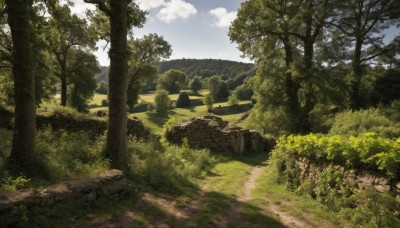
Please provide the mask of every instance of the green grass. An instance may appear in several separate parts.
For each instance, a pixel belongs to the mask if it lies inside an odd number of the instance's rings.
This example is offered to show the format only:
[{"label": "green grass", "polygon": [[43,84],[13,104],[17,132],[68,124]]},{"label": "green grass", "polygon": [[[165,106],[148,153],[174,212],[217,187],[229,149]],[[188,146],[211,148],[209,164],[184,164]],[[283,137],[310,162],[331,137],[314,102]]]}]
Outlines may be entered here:
[{"label": "green grass", "polygon": [[[265,214],[260,207],[256,207],[247,203],[237,201],[237,197],[243,193],[243,188],[244,184],[249,177],[251,171],[254,165],[266,160],[266,154],[253,154],[250,156],[239,157],[234,159],[230,158],[225,158],[211,170],[209,177],[204,180],[199,182],[199,185],[204,186],[206,190],[205,195],[205,201],[200,209],[196,214],[194,219],[200,227],[207,226],[219,226],[220,224],[224,224],[228,227],[284,227],[273,214]],[[237,217],[231,215],[232,207],[235,207],[232,209],[242,208],[242,210]]]},{"label": "green grass", "polygon": [[[129,117],[136,117],[140,119],[149,130],[153,132],[158,134],[162,133],[162,128],[165,123],[170,119],[174,118],[179,121],[185,119],[189,119],[197,117],[208,114],[206,105],[196,106],[191,109],[187,108],[177,108],[170,110],[167,114],[159,113],[155,112],[157,111],[130,114]],[[245,113],[235,113],[237,114],[222,115],[221,117],[225,120],[229,121],[233,125],[237,125],[238,119]],[[214,107],[218,107],[219,105],[223,106],[227,106],[227,102],[223,102],[219,103],[215,103]],[[247,101],[241,101],[241,104],[250,103]]]},{"label": "green grass", "polygon": [[292,215],[305,221],[314,227],[335,226],[341,227],[347,224],[341,224],[341,222],[338,218],[337,213],[331,211],[328,207],[309,197],[303,195],[299,195],[284,188],[286,187],[275,182],[276,175],[272,166],[267,166],[264,170],[257,182],[256,186],[252,193],[253,198],[250,202],[253,206],[261,208],[266,211],[269,211],[268,206],[270,204],[279,205],[282,211],[285,211]]},{"label": "green grass", "polygon": [[106,100],[108,99],[107,96],[109,96],[105,94],[101,94],[95,93],[92,99],[89,103],[89,105],[93,105],[94,104],[100,106],[102,105],[102,100]]},{"label": "green grass", "polygon": [[[141,94],[139,99],[146,102],[149,102],[154,103],[155,93],[149,93],[147,94]],[[204,90],[203,92],[198,92],[200,93],[197,95],[191,95],[193,94],[189,93],[189,98],[192,99],[202,99],[203,97],[202,93],[203,93],[208,90]],[[176,101],[178,98],[179,94],[169,94],[169,96],[172,101]]]}]

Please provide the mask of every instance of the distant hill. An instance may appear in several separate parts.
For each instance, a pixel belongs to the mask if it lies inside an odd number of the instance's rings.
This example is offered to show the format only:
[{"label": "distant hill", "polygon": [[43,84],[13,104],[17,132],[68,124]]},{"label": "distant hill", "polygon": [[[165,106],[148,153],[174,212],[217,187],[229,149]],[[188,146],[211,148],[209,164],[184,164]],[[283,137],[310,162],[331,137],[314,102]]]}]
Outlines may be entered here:
[{"label": "distant hill", "polygon": [[[216,75],[221,76],[221,78],[225,80],[232,79],[233,81],[232,83],[235,87],[243,83],[245,79],[255,74],[254,64],[231,61],[227,60],[209,59],[180,59],[176,60],[173,60],[161,62],[159,65],[159,73],[161,74],[165,72],[170,69],[175,69],[183,71],[187,74],[189,79],[193,78],[195,76],[199,76],[203,78],[207,78]],[[108,83],[108,67],[101,66],[101,72],[96,76],[97,82],[104,81]]]},{"label": "distant hill", "polygon": [[166,71],[170,69],[175,69],[180,70],[186,73],[190,79],[195,76],[199,76],[203,78],[207,78],[216,75],[222,76],[221,77],[226,80],[229,79],[234,79],[239,77],[244,78],[255,75],[254,64],[238,62],[226,60],[210,59],[176,59],[178,60],[173,60],[161,62],[159,68],[160,73],[164,73]]}]

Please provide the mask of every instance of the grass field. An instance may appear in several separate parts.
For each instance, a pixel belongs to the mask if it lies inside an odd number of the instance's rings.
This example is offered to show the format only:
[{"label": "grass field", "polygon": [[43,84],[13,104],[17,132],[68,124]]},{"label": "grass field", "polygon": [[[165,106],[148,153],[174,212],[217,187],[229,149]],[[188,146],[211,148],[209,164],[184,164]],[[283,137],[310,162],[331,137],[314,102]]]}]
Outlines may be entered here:
[{"label": "grass field", "polygon": [[[149,130],[153,132],[158,134],[162,133],[162,128],[165,123],[169,120],[174,118],[178,121],[185,119],[189,119],[208,114],[207,108],[204,104],[203,106],[196,106],[191,109],[187,108],[177,108],[170,110],[167,114],[158,113],[154,111],[150,112],[136,113],[130,114],[129,117],[136,117],[140,119]],[[236,113],[234,114],[224,115],[220,116],[225,120],[229,121],[231,125],[235,125],[238,120],[244,113]],[[213,107],[218,107],[219,105],[223,106],[227,106],[227,102],[215,103]],[[250,103],[247,101],[240,101],[241,104]]]},{"label": "grass field", "polygon": [[[188,108],[177,108],[173,109],[166,114],[161,114],[154,111],[152,112],[134,113],[129,115],[129,117],[136,117],[143,121],[144,125],[151,131],[158,134],[162,133],[162,128],[165,123],[170,119],[175,119],[178,121],[185,119],[189,119],[204,115],[208,113],[205,105],[197,106],[190,109]],[[107,95],[101,94],[96,93],[92,99],[89,103],[89,105],[96,105],[99,107],[91,108],[89,112],[96,112],[100,110],[108,111],[108,107],[101,107],[101,101],[107,99]],[[243,127],[247,126],[247,122],[237,122],[244,113],[237,113],[233,114],[223,115],[221,117],[225,120],[230,122],[230,125],[235,125]],[[60,96],[58,93],[51,101],[47,101],[42,104],[38,112],[45,112],[54,108],[58,106],[60,102]],[[143,102],[154,102],[155,93],[151,93],[147,94],[141,94],[139,99]],[[208,90],[202,90],[196,95],[192,95],[191,91],[186,91],[190,94],[190,99],[202,99],[208,92]],[[227,102],[214,103],[214,107],[220,107],[228,106]],[[171,100],[177,100],[179,94],[169,94]],[[249,103],[249,101],[240,101],[240,104],[244,104]]]}]

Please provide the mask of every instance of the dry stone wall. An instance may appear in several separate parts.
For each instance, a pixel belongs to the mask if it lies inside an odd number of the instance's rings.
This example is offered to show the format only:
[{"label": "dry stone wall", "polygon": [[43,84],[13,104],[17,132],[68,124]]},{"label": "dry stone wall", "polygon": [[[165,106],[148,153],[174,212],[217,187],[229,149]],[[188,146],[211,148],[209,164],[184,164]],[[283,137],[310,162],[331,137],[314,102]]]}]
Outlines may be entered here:
[{"label": "dry stone wall", "polygon": [[[36,115],[36,122],[37,128],[42,129],[51,126],[53,130],[65,129],[66,130],[76,132],[82,131],[92,133],[97,135],[101,134],[105,132],[107,128],[107,121],[101,118],[81,117],[68,116],[60,115]],[[127,118],[127,134],[134,136],[138,138],[148,138],[150,132],[145,128],[143,124],[139,119],[135,118]],[[0,128],[11,128],[10,124],[14,114],[6,110],[2,110],[0,106]]]},{"label": "dry stone wall", "polygon": [[[382,193],[389,192],[400,202],[400,180],[391,178],[386,176],[373,173],[362,170],[357,170],[359,171],[345,169],[344,166],[336,165],[332,168],[343,175],[344,180],[354,184],[357,189],[363,190],[369,187],[374,187],[377,191]],[[313,162],[305,158],[299,158],[296,163],[300,170],[299,180],[301,183],[308,179],[317,180],[319,175],[328,167],[328,164],[321,163],[319,164]]]},{"label": "dry stone wall", "polygon": [[23,190],[1,195],[0,196],[0,218],[7,218],[8,225],[16,223],[21,213],[38,213],[42,214],[50,211],[53,206],[64,202],[80,204],[91,203],[101,198],[104,199],[114,201],[118,200],[129,192],[129,182],[125,177],[122,171],[116,170],[110,170],[104,173],[87,179],[64,182],[50,186],[41,191],[29,190]]},{"label": "dry stone wall", "polygon": [[189,145],[201,148],[208,148],[213,151],[220,153],[229,155],[236,154],[240,154],[251,151],[268,151],[273,148],[274,144],[273,140],[266,139],[256,131],[236,127],[228,126],[228,122],[217,116],[213,115],[206,115],[190,120],[183,121],[178,125],[173,127],[167,132],[166,137],[167,140],[173,143],[180,144],[184,138],[187,138]]}]

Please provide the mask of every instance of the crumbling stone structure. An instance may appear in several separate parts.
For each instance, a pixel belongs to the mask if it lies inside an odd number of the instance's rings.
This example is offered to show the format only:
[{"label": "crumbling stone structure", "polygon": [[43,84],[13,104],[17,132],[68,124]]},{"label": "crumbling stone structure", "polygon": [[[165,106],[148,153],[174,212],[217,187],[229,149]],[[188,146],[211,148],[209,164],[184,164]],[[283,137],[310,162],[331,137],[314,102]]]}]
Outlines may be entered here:
[{"label": "crumbling stone structure", "polygon": [[208,148],[213,151],[224,154],[230,155],[237,154],[241,154],[252,151],[268,151],[272,149],[274,145],[274,140],[264,138],[260,133],[252,130],[229,126],[227,121],[223,121],[222,118],[214,115],[206,115],[190,120],[183,121],[178,125],[172,127],[166,134],[166,139],[173,143],[180,144],[185,137],[187,139],[190,146],[202,148]]},{"label": "crumbling stone structure", "polygon": [[85,179],[65,182],[50,186],[40,191],[30,190],[23,190],[1,195],[0,196],[0,216],[10,221],[2,221],[9,223],[4,225],[9,225],[18,222],[19,216],[22,213],[38,213],[42,214],[50,211],[52,207],[58,204],[66,202],[80,204],[85,204],[93,202],[101,198],[104,199],[114,201],[118,200],[125,195],[129,193],[129,182],[125,177],[122,171],[116,170],[111,170],[99,175]]}]

